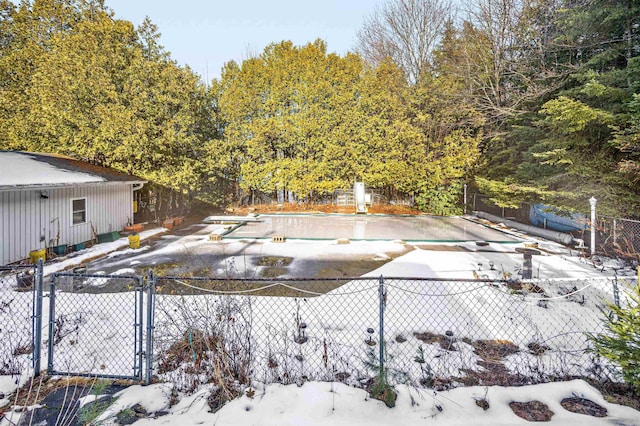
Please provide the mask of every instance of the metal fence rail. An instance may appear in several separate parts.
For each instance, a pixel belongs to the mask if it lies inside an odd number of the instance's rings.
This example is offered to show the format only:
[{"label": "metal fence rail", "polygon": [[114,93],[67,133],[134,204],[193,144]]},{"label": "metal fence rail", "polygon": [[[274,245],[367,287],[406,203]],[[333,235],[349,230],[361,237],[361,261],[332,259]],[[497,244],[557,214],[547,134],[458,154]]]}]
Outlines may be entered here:
[{"label": "metal fence rail", "polygon": [[[419,386],[451,387],[463,384],[505,385],[541,382],[567,377],[586,377],[598,380],[617,378],[617,367],[589,353],[590,343],[586,335],[604,332],[602,309],[607,302],[625,306],[630,303],[629,289],[638,285],[637,277],[531,280],[467,280],[377,277],[332,279],[240,280],[216,279],[205,277],[167,277],[52,273],[44,295],[37,283],[23,292],[18,269],[2,274],[1,335],[4,341],[0,355],[4,374],[21,374],[31,363],[39,373],[40,344],[45,342],[48,373],[134,379],[149,382],[155,376],[174,383],[179,390],[189,391],[211,381],[221,386],[254,381],[288,383],[310,380],[336,380],[363,387],[379,374],[384,374],[391,383],[409,383]],[[38,269],[28,267],[38,282]],[[41,336],[43,314],[46,334]]]}]

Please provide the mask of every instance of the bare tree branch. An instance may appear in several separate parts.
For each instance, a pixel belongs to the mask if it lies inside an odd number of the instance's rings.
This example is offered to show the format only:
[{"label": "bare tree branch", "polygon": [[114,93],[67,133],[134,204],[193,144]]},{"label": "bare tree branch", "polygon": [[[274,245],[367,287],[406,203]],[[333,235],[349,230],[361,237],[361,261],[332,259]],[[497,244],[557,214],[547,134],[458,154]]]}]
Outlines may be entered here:
[{"label": "bare tree branch", "polygon": [[364,25],[358,35],[357,49],[366,60],[375,65],[388,58],[393,59],[403,70],[408,80],[413,83],[417,82],[425,72],[429,70],[432,64],[432,54],[442,35],[447,21],[451,16],[451,2],[447,0],[392,0],[375,11],[373,15],[366,18]]}]

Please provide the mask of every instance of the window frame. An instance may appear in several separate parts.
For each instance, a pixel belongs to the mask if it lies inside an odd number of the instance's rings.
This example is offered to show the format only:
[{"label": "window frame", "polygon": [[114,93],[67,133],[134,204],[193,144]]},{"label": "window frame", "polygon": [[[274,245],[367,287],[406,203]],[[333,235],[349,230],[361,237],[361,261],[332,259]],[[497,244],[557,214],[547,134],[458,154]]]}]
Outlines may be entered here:
[{"label": "window frame", "polygon": [[[71,198],[70,208],[71,210],[71,226],[76,226],[85,224],[88,222],[87,217],[87,197],[79,197],[75,198]],[[74,210],[74,202],[79,200],[83,200],[84,202],[84,208],[81,210]],[[81,212],[85,213],[84,214],[83,221],[81,222],[75,222],[75,214]]]}]

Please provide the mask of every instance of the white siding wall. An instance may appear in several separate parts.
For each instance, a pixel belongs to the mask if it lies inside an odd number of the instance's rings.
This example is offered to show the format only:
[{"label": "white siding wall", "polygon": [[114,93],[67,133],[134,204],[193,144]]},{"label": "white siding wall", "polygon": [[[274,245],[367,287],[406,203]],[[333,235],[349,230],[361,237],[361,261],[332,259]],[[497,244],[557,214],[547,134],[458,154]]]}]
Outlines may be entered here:
[{"label": "white siding wall", "polygon": [[[40,190],[23,190],[0,192],[0,255],[1,265],[28,258],[29,251],[55,245],[59,226],[60,233],[59,244],[76,244],[93,239],[91,224],[98,234],[113,231],[121,231],[128,222],[133,220],[131,184],[108,184],[102,185],[82,186],[47,190],[49,199],[40,198]],[[72,226],[72,211],[71,202],[72,198],[86,198],[86,223]],[[40,240],[44,235],[44,241]]]}]

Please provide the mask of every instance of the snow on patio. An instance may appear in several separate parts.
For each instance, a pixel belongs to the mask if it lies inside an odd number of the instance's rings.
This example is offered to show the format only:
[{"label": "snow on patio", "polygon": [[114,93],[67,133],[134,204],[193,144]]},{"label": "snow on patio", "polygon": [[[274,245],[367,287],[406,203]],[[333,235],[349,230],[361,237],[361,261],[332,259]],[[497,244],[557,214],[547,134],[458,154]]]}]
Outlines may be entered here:
[{"label": "snow on patio", "polygon": [[[44,275],[46,276],[55,272],[64,271],[83,264],[92,260],[106,256],[134,254],[144,252],[150,248],[147,246],[143,246],[138,249],[129,249],[129,242],[127,237],[123,237],[114,241],[98,244],[86,249],[75,252],[55,262],[44,265]],[[168,229],[162,228],[153,228],[139,233],[141,241],[166,233]]]},{"label": "snow on patio", "polygon": [[[472,279],[479,276],[491,280],[519,276],[523,256],[498,243],[480,248],[472,242],[448,244],[464,250],[442,251],[423,242],[408,246],[392,241],[338,243],[291,240],[284,244],[238,240],[211,243],[206,236],[216,227],[196,227],[198,233],[181,237],[171,236],[157,248],[126,249],[126,238],[105,245],[99,253],[91,249],[77,257],[45,267],[46,274],[67,269],[85,260],[110,253],[100,264],[128,275],[132,267],[186,251],[219,250],[239,269],[255,268],[250,256],[291,256],[295,258],[340,257],[353,254],[388,260],[388,254],[403,254],[364,276],[374,279],[369,281],[354,280],[322,296],[311,294],[305,298],[275,297],[235,297],[236,332],[249,333],[255,344],[252,348],[257,383],[273,380],[288,367],[291,381],[303,376],[308,379],[335,380],[336,373],[347,373],[352,384],[371,373],[364,365],[367,350],[378,351],[365,343],[368,338],[378,339],[378,277],[419,277]],[[509,374],[525,374],[535,368],[544,375],[562,374],[567,364],[590,376],[591,357],[583,352],[584,342],[583,331],[601,331],[592,327],[601,321],[601,300],[613,300],[612,276],[619,272],[613,268],[601,270],[568,253],[550,255],[544,251],[533,259],[534,277],[572,279],[566,283],[543,281],[544,293],[523,292],[486,282],[390,282],[387,286],[385,337],[389,370],[405,373],[415,384],[425,372],[414,360],[418,346],[423,348],[425,358],[435,376],[460,376],[463,370],[478,369],[479,356],[474,341],[496,339],[512,342],[519,349],[502,360]],[[58,313],[77,320],[78,329],[60,339],[56,346],[57,360],[69,371],[119,374],[123,367],[130,372],[135,354],[131,345],[134,318],[133,292],[109,293],[97,295],[60,292]],[[206,387],[170,410],[170,424],[196,424],[196,419],[213,419],[222,425],[243,410],[248,425],[269,414],[280,420],[273,424],[315,424],[323,415],[313,410],[302,413],[281,407],[282,401],[298,397],[300,388],[310,400],[328,404],[329,399],[359,407],[366,398],[364,391],[333,383],[307,383],[301,388],[278,385],[263,387],[258,402],[245,396],[231,403],[216,414],[205,413],[199,398],[205,398]],[[510,388],[476,388],[454,389],[436,399],[415,388],[401,387],[398,408],[409,425],[433,416],[446,424],[457,424],[468,415],[483,424],[517,424],[518,420],[508,408],[492,408],[494,415],[483,420],[468,402],[488,389],[491,400],[506,400],[515,393]],[[211,326],[211,313],[228,306],[230,297],[178,296],[158,294],[156,314],[156,354],[162,354],[187,328]],[[22,340],[29,335],[30,312],[0,311],[4,323],[15,324],[15,328],[3,327],[0,339]],[[570,385],[554,384],[527,387],[523,395],[539,394],[554,385],[559,393],[581,392],[602,399],[596,391],[579,381]],[[325,419],[341,424],[369,421],[367,414],[336,411],[334,406]],[[16,306],[30,306],[32,294],[15,292],[10,285],[2,287],[3,299],[9,296]],[[374,412],[369,424],[389,424],[378,401],[369,401],[360,409]],[[450,331],[455,351],[443,349],[442,345],[418,337],[427,332],[440,337]],[[612,407],[611,416],[640,420],[636,413]],[[306,344],[293,343],[301,321],[305,323]],[[280,360],[281,372],[264,367],[272,356]],[[7,395],[18,383],[6,379],[0,383]],[[533,341],[548,349],[537,354],[526,349]],[[553,422],[574,421],[578,415],[562,413]],[[422,400],[420,406],[407,405],[403,399],[409,395]],[[113,325],[115,311],[118,317],[129,319],[130,326]],[[251,315],[250,329],[243,330],[243,314]],[[121,398],[122,405],[144,397],[132,392],[130,399]],[[48,322],[48,299],[45,299],[43,325]],[[294,260],[289,274],[296,275],[301,271]],[[15,357],[26,366],[29,354]],[[161,376],[170,380],[182,370]],[[590,418],[583,424],[604,424]],[[443,411],[434,412],[435,405],[446,407]],[[142,238],[158,234],[152,230]],[[197,313],[205,314],[199,324]],[[633,276],[625,282],[635,284]],[[372,336],[365,330],[374,328]]]}]

